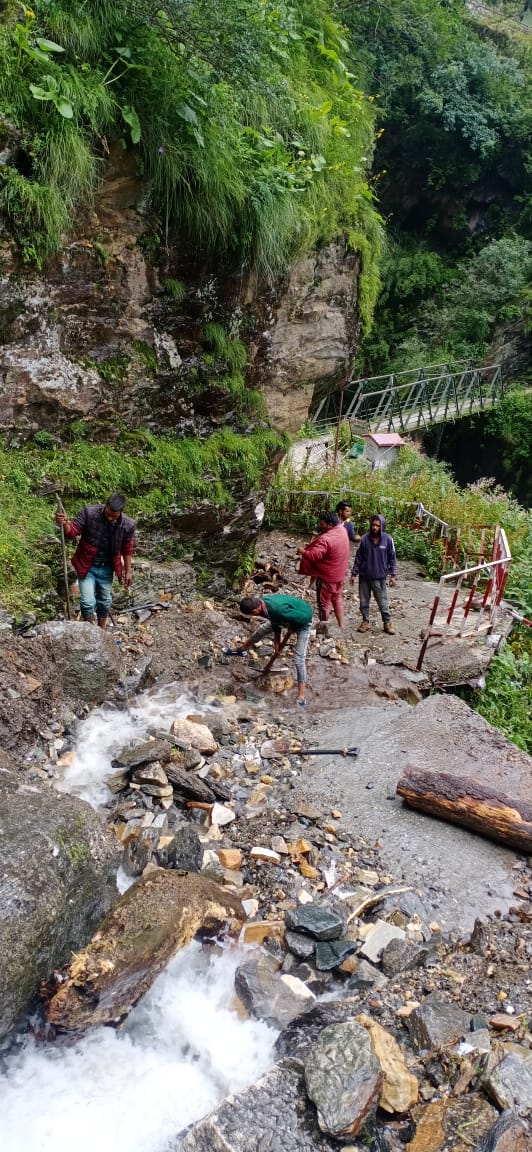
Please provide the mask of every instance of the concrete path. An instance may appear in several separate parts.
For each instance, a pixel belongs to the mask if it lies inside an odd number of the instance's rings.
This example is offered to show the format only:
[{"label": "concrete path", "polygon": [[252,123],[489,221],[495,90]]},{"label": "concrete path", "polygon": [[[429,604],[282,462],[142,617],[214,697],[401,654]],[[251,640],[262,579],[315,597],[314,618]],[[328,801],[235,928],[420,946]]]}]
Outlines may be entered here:
[{"label": "concrete path", "polygon": [[318,746],[361,746],[358,760],[329,757],[308,759],[300,789],[305,798],[326,810],[327,805],[342,810],[340,825],[363,836],[371,842],[380,841],[382,859],[392,874],[425,891],[433,903],[434,917],[448,931],[468,932],[477,916],[506,910],[512,899],[512,869],[518,855],[469,831],[408,809],[395,794],[398,777],[407,763],[486,779],[505,779],[510,793],[526,778],[532,787],[532,760],[492,728],[483,719],[455,696],[431,696],[414,707],[402,702],[352,710],[347,699],[342,709],[307,717],[301,726],[308,739]]}]

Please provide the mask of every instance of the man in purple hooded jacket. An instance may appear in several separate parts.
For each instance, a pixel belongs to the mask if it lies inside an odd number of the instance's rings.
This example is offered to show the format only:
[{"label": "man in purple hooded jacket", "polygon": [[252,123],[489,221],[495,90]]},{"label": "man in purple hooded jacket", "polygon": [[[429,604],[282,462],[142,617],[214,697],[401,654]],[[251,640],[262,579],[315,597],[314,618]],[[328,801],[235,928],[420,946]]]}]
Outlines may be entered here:
[{"label": "man in purple hooded jacket", "polygon": [[355,577],[359,576],[360,611],[363,619],[357,631],[364,632],[369,630],[370,598],[372,591],[381,613],[385,633],[394,635],[394,630],[390,622],[390,615],[387,591],[387,578],[391,587],[396,585],[397,563],[393,538],[385,532],[385,521],[383,515],[375,514],[370,519],[370,531],[362,536],[356,555],[352,570],[350,582],[353,586]]}]

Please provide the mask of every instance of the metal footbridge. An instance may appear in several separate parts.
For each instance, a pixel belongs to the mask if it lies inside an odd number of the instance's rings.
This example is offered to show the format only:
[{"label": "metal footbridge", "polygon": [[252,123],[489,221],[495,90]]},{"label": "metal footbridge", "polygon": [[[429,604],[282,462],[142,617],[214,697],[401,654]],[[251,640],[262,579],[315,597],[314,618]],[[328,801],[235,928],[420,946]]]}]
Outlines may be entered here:
[{"label": "metal footbridge", "polygon": [[321,430],[344,420],[349,422],[353,431],[379,433],[388,432],[407,433],[436,424],[454,420],[491,408],[502,400],[504,392],[501,365],[475,367],[469,361],[452,364],[432,365],[419,369],[410,369],[396,373],[351,381],[340,391],[330,394],[321,401],[312,419],[316,428]]}]

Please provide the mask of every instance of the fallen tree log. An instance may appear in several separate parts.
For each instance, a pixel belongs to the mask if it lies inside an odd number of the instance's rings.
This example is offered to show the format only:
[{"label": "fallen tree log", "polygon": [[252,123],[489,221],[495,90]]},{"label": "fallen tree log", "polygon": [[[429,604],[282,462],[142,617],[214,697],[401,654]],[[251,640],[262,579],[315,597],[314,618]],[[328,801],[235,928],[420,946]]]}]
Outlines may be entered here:
[{"label": "fallen tree log", "polygon": [[86,947],[74,956],[69,964],[41,989],[42,999],[48,999],[47,1019],[56,1029],[79,1034],[96,1025],[120,1023],[149,988],[170,959],[199,933],[205,936],[216,936],[223,927],[238,932],[245,917],[240,901],[215,882],[199,874],[160,869],[139,880],[119,900]]},{"label": "fallen tree log", "polygon": [[441,772],[428,771],[408,764],[399,779],[396,791],[410,807],[447,821],[467,827],[482,835],[526,854],[532,854],[532,804],[510,797],[483,784],[481,780],[471,777],[460,777]]}]

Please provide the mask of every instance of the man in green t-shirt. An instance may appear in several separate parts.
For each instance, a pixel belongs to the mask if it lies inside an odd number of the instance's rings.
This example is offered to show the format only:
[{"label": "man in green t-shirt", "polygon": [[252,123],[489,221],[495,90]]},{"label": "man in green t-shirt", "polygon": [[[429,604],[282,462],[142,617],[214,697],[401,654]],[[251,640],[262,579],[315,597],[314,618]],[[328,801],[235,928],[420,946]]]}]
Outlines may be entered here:
[{"label": "man in green t-shirt", "polygon": [[263,598],[248,596],[240,602],[240,611],[245,615],[260,617],[266,620],[244,644],[228,649],[228,654],[242,655],[264,637],[273,631],[275,653],[280,651],[281,629],[285,628],[298,636],[294,653],[298,690],[297,704],[302,707],[306,704],[305,694],[306,686],[306,655],[312,623],[312,607],[308,602],[298,597],[283,595],[268,595]]}]

